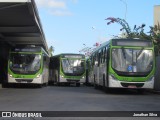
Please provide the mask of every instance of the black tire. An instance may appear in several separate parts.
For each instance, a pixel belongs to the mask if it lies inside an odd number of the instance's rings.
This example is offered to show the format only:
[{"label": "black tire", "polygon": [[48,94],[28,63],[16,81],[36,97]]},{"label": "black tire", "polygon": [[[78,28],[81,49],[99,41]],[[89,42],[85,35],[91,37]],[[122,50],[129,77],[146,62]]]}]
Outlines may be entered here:
[{"label": "black tire", "polygon": [[80,87],[80,83],[76,83],[76,87]]},{"label": "black tire", "polygon": [[145,90],[146,89],[137,89],[138,94],[144,94]]},{"label": "black tire", "polygon": [[94,77],[94,88],[97,89],[98,89],[98,86],[95,81],[95,74]]},{"label": "black tire", "polygon": [[43,84],[37,84],[38,89],[39,88],[42,88],[43,86]]},{"label": "black tire", "polygon": [[48,86],[48,82],[44,83],[44,86],[47,87]]},{"label": "black tire", "polygon": [[7,83],[2,83],[2,88],[9,88],[9,84]]},{"label": "black tire", "polygon": [[104,92],[107,92],[107,87],[105,85],[106,81],[105,80],[105,75],[103,73],[103,84],[102,88]]}]

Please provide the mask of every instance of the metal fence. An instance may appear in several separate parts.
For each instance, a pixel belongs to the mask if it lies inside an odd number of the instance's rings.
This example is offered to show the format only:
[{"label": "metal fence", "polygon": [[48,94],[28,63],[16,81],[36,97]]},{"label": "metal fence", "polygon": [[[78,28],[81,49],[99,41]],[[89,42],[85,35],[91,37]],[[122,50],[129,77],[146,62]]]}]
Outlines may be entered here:
[{"label": "metal fence", "polygon": [[156,59],[156,69],[155,78],[154,89],[160,91],[160,56],[157,56]]}]

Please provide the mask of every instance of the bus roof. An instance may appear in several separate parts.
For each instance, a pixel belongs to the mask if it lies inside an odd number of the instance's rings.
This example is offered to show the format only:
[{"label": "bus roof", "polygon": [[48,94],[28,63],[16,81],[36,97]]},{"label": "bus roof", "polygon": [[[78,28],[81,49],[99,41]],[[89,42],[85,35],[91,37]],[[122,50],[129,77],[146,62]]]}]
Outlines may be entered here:
[{"label": "bus roof", "polygon": [[128,38],[127,39],[123,38],[118,38],[116,39],[112,39],[105,42],[95,49],[92,53],[93,54],[97,51],[98,51],[102,48],[109,45],[110,44],[113,46],[132,46],[136,47],[134,46],[141,47],[153,47],[153,44],[151,40],[138,39]]},{"label": "bus roof", "polygon": [[54,56],[51,57],[58,57],[67,55],[70,56],[86,56],[84,54],[74,53],[60,53],[62,54],[58,54]]},{"label": "bus roof", "polygon": [[39,46],[28,46],[24,47],[19,47],[13,48],[12,47],[11,52],[40,52],[42,50],[47,54],[45,50],[44,51],[43,47]]}]

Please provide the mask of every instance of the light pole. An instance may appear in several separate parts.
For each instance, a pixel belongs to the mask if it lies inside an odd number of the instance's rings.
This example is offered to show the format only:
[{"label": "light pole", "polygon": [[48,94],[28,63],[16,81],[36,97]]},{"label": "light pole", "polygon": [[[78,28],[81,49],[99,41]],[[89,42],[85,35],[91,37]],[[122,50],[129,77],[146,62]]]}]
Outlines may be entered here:
[{"label": "light pole", "polygon": [[[124,19],[126,22],[127,17],[126,19],[127,13],[127,5],[126,0],[120,0],[125,6],[125,15]],[[123,37],[121,38],[125,37],[124,29],[123,28],[122,34],[121,36]]]},{"label": "light pole", "polygon": [[126,21],[127,9],[127,4],[125,0],[119,0],[124,3],[122,4],[124,4],[126,9],[125,10],[125,19],[124,20]]}]

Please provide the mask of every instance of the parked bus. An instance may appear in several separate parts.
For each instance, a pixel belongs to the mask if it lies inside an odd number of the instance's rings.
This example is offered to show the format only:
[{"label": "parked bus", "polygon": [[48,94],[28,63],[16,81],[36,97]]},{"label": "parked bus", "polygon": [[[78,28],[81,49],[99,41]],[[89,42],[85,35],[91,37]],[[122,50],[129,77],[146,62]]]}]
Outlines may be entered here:
[{"label": "parked bus", "polygon": [[25,47],[23,48],[15,48],[11,50],[9,54],[8,67],[8,83],[17,83],[24,84],[22,83],[31,84],[38,84],[41,88],[43,84],[48,84],[48,79],[49,67],[48,69],[49,63],[49,57],[48,55],[42,47]]},{"label": "parked bus", "polygon": [[81,54],[74,54],[71,53],[67,54],[61,54],[51,57],[50,62],[50,83],[54,83],[60,85],[62,83],[68,83],[66,84],[74,83],[77,85],[75,86],[80,86],[80,83],[85,83],[85,77],[86,73],[85,68],[86,64],[85,66],[85,55]]},{"label": "parked bus", "polygon": [[113,39],[106,42],[99,47],[94,50],[90,57],[91,62],[90,77],[93,78],[93,82],[95,87],[96,88],[100,86],[106,90],[108,89],[106,88],[134,88],[141,91],[141,90],[148,89],[153,89],[154,85],[155,64],[154,47],[153,43],[149,40],[133,39]]}]

